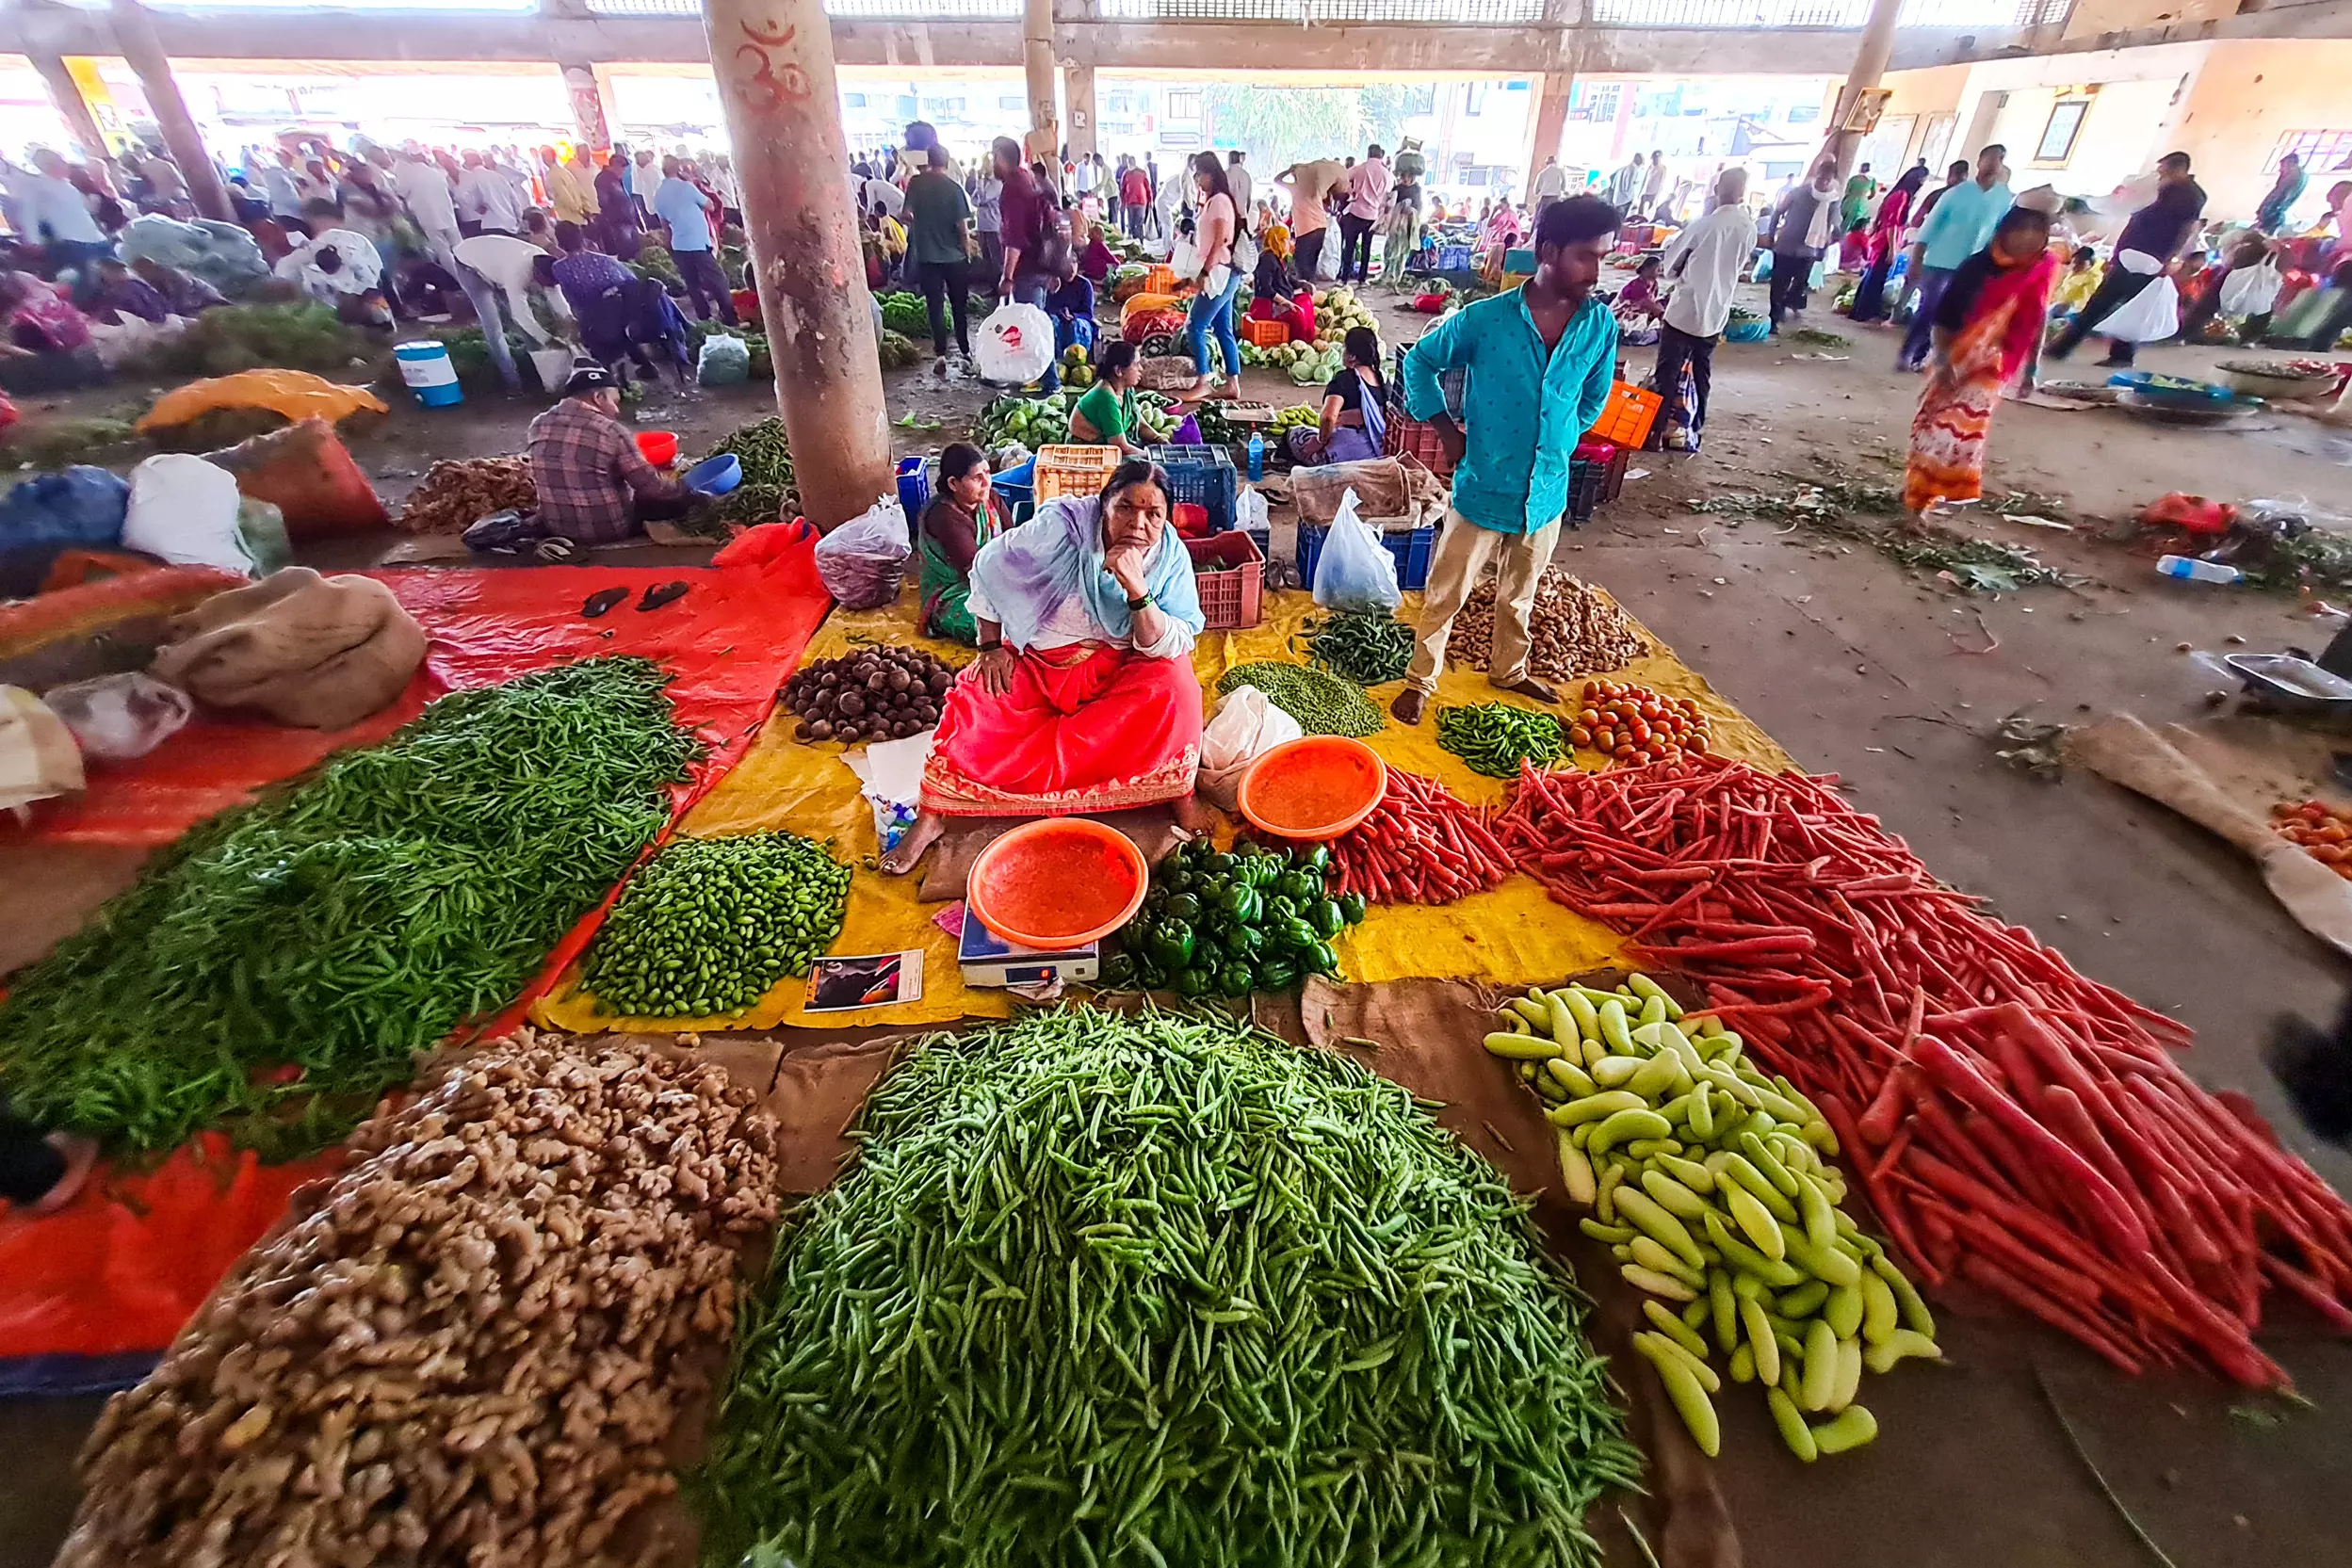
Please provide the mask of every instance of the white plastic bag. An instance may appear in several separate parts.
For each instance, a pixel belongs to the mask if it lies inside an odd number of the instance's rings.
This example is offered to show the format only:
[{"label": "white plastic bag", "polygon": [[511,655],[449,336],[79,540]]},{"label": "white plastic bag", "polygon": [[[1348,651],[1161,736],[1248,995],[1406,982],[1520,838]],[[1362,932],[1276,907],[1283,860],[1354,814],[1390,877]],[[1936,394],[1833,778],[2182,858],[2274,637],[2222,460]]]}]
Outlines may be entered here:
[{"label": "white plastic bag", "polygon": [[1177,279],[1188,281],[1198,277],[1202,269],[1202,255],[1194,240],[1186,236],[1178,236],[1172,251],[1170,265],[1171,270]]},{"label": "white plastic bag", "polygon": [[1237,498],[1236,526],[1246,531],[1260,531],[1270,527],[1270,509],[1264,495],[1254,487],[1245,484],[1241,488]]},{"label": "white plastic bag", "polygon": [[852,610],[875,608],[894,602],[899,596],[910,550],[908,524],[897,497],[885,495],[865,513],[827,534],[814,547],[816,565],[820,580],[838,606]]},{"label": "white plastic bag", "polygon": [[1275,704],[1258,688],[1244,685],[1219,699],[1203,729],[1196,790],[1224,811],[1237,810],[1240,783],[1251,762],[1274,747],[1302,737],[1304,732],[1297,719]]},{"label": "white plastic bag", "polygon": [[1324,243],[1320,251],[1316,275],[1319,280],[1335,281],[1338,278],[1339,255],[1342,248],[1340,235],[1336,223],[1326,227]]},{"label": "white plastic bag", "polygon": [[751,361],[749,347],[742,338],[720,331],[706,338],[698,352],[696,377],[698,385],[706,388],[742,384],[748,380]]},{"label": "white plastic bag", "polygon": [[96,761],[125,761],[146,754],[187,723],[195,709],[194,699],[182,690],[140,671],[109,675],[51,687],[41,699],[73,735],[86,759]]},{"label": "white plastic bag", "polygon": [[2243,317],[2270,312],[2283,289],[2283,276],[2275,260],[2266,259],[2256,267],[2232,271],[2221,285],[2219,299],[2221,315],[2230,317]]},{"label": "white plastic bag", "polygon": [[1016,302],[1004,304],[981,324],[974,356],[979,374],[986,381],[1024,386],[1042,378],[1054,363],[1056,352],[1054,330],[1050,319],[1039,306]]},{"label": "white plastic bag", "polygon": [[123,548],[154,555],[174,565],[209,565],[252,577],[258,565],[239,531],[240,494],[234,475],[198,456],[168,452],[145,459],[133,469],[122,542]]},{"label": "white plastic bag", "polygon": [[1335,610],[1390,614],[1402,604],[1395,558],[1386,550],[1378,534],[1358,515],[1356,496],[1352,489],[1343,495],[1316,563],[1312,598],[1318,606]]},{"label": "white plastic bag", "polygon": [[2107,317],[2089,328],[2093,333],[2127,343],[2152,343],[2170,337],[2179,330],[2178,289],[2170,276],[2159,276]]}]

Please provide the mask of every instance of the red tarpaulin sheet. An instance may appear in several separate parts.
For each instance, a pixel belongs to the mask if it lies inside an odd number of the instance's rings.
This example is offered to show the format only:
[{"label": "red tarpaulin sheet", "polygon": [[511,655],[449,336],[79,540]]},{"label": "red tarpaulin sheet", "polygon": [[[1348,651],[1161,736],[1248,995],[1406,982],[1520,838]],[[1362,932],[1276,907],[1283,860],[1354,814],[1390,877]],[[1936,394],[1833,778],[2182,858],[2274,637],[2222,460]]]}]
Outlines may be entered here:
[{"label": "red tarpaulin sheet", "polygon": [[[742,755],[830,606],[805,546],[761,570],[543,568],[391,571],[379,574],[433,638],[427,666],[396,708],[349,731],[322,734],[242,723],[193,722],[147,757],[96,775],[82,800],[36,819],[29,837],[123,845],[169,844],[189,826],[343,748],[380,740],[442,691],[487,685],[589,656],[627,654],[652,657],[673,674],[670,692],[681,721],[694,726],[712,749],[689,784],[675,790],[672,824]],[[210,1136],[142,1176],[103,1171],[67,1211],[35,1221],[0,1213],[0,1362],[58,1353],[86,1356],[164,1348],[232,1263],[276,1221],[292,1188],[336,1167],[334,1153],[293,1165],[263,1169]],[[525,994],[493,1027],[518,1022],[525,1004],[587,946],[612,895],[562,939]],[[624,586],[632,597],[599,620],[581,621],[578,609],[592,592]],[[689,583],[687,597],[649,613],[633,606],[647,587],[673,581]]]}]

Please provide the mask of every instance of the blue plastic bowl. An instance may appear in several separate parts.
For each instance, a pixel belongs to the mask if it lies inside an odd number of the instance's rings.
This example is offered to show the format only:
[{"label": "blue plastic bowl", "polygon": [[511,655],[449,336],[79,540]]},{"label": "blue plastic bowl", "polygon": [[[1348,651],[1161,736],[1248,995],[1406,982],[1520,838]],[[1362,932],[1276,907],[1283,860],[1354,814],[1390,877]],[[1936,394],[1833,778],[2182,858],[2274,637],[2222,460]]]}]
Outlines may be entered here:
[{"label": "blue plastic bowl", "polygon": [[739,459],[733,453],[716,455],[697,464],[684,476],[684,482],[689,490],[707,495],[719,495],[730,493],[741,485],[742,474]]}]

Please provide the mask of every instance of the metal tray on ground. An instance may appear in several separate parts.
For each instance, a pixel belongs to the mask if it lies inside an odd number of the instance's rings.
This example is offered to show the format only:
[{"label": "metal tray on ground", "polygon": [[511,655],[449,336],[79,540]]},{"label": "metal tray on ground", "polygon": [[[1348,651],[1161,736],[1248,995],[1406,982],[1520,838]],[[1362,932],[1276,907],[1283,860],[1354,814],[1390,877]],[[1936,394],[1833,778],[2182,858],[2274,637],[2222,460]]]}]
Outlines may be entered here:
[{"label": "metal tray on ground", "polygon": [[2234,654],[2224,656],[2224,664],[2242,678],[2247,691],[2256,692],[2281,708],[2295,711],[2338,715],[2352,714],[2352,681],[2338,675],[2307,659],[2289,655],[2256,655]]}]

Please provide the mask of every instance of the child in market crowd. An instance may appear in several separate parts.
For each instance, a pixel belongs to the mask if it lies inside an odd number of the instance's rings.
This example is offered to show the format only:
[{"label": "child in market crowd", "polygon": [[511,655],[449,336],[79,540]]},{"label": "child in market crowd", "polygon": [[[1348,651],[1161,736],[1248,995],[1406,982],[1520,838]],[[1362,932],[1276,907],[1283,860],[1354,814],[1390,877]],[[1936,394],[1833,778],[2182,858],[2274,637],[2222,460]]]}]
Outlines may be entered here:
[{"label": "child in market crowd", "polygon": [[1841,240],[1838,271],[1857,277],[1869,268],[1872,252],[1866,219],[1857,218],[1849,227]]},{"label": "child in market crowd", "polygon": [[1060,259],[1060,281],[1046,295],[1043,306],[1054,326],[1057,355],[1075,346],[1092,352],[1095,340],[1095,284],[1081,271],[1079,257],[1066,252]]},{"label": "child in market crowd", "polygon": [[2100,275],[2098,251],[2090,245],[2082,245],[2075,248],[2069,261],[2068,269],[2053,291],[2049,318],[2053,323],[2070,322],[2096,290]]}]

